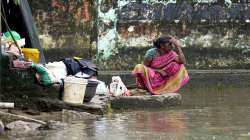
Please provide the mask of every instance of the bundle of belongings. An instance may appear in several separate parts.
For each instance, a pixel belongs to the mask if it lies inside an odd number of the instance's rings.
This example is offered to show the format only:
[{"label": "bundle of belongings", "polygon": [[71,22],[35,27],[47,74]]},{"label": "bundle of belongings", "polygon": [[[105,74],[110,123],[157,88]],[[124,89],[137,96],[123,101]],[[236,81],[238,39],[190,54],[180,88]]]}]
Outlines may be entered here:
[{"label": "bundle of belongings", "polygon": [[96,65],[94,64],[89,60],[84,59],[77,57],[73,57],[75,58],[64,58],[63,60],[56,62],[51,62],[47,64],[44,65],[40,64],[32,64],[32,68],[35,70],[37,82],[42,86],[51,86],[55,84],[59,84],[61,88],[60,90],[62,95],[64,91],[64,81],[67,77],[71,77],[87,79],[88,83],[87,84],[86,91],[84,99],[85,102],[89,102],[96,94],[101,95],[107,95],[107,91],[108,91],[104,82],[97,80],[98,73],[98,69]]},{"label": "bundle of belongings", "polygon": [[[66,77],[73,76],[77,78],[81,78],[88,79],[88,83],[85,95],[92,94],[92,95],[88,95],[94,97],[93,96],[93,94],[96,95],[106,95],[110,94],[112,96],[130,96],[130,92],[126,87],[119,76],[114,76],[112,77],[112,81],[108,88],[105,83],[99,80],[97,80],[98,73],[98,69],[95,64],[94,64],[89,60],[75,57],[73,58],[66,58],[61,61],[46,64],[45,66],[40,64],[33,64],[32,66],[36,71],[36,76],[40,84],[44,86],[49,86],[55,84],[60,84],[64,85],[64,80]],[[95,93],[90,93],[89,94],[88,87],[91,87],[95,89]]]},{"label": "bundle of belongings", "polygon": [[61,79],[64,79],[67,75],[66,67],[64,63],[62,62],[55,62],[53,63],[49,63],[44,66],[45,65],[39,64],[32,64],[32,68],[35,70],[37,82],[41,85],[44,86],[50,86],[54,84],[59,84],[61,83]]},{"label": "bundle of belongings", "polygon": [[10,31],[3,33],[1,36],[1,53],[4,55],[9,56],[11,64],[11,67],[17,68],[21,68],[23,69],[28,68],[32,65],[32,61],[28,60],[25,59],[22,52],[21,47],[25,46],[25,38],[21,38],[21,36],[15,31]]},{"label": "bundle of belongings", "polygon": [[[51,86],[55,84],[61,85],[61,89],[64,85],[64,79],[69,76],[73,76],[77,78],[81,78],[88,79],[87,91],[88,87],[93,87],[96,89],[94,95],[98,94],[99,95],[107,95],[109,92],[113,96],[126,96],[130,95],[129,91],[124,84],[119,76],[112,77],[112,82],[108,88],[105,83],[97,79],[98,73],[98,67],[89,60],[83,59],[78,57],[70,58],[65,58],[60,61],[56,62],[51,62],[47,64],[39,64],[39,50],[32,48],[21,48],[25,46],[25,39],[20,36],[16,31],[10,31],[2,34],[1,41],[1,53],[9,56],[12,68],[26,69],[31,68],[34,70],[37,83],[44,87]],[[88,90],[87,93],[88,95]]]},{"label": "bundle of belongings", "polygon": [[81,78],[85,78],[96,79],[96,78],[98,75],[98,70],[95,64],[94,64],[89,60],[82,59],[80,58],[75,57],[73,58],[67,58],[63,59],[63,61],[66,66],[68,75],[75,75],[77,77]]},{"label": "bundle of belongings", "polygon": [[81,78],[90,79],[97,79],[98,74],[98,70],[95,64],[94,65],[91,61],[80,58],[74,57],[76,58],[66,58],[61,61],[57,62],[51,62],[47,64],[44,65],[40,64],[33,64],[32,66],[36,71],[37,78],[39,83],[44,86],[48,86],[59,83],[62,83],[65,78],[70,75],[73,76]]}]

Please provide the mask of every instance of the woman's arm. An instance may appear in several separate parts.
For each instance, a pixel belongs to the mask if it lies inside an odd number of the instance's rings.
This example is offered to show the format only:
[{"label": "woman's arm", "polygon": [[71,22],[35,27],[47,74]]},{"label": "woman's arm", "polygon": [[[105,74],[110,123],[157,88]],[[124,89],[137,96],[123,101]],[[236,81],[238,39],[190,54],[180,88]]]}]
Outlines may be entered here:
[{"label": "woman's arm", "polygon": [[143,64],[148,67],[150,67],[155,71],[160,74],[162,74],[160,75],[164,77],[168,75],[167,74],[165,71],[161,70],[161,67],[156,68],[152,68],[151,65],[152,60],[148,59],[145,58]]},{"label": "woman's arm", "polygon": [[167,73],[165,71],[161,70],[160,66],[159,68],[152,68],[151,65],[151,61],[153,60],[144,59],[144,60],[143,64],[148,67],[150,67],[155,71],[160,74],[161,74],[162,78],[163,77],[167,76]]},{"label": "woman's arm", "polygon": [[183,64],[187,63],[186,62],[185,56],[181,48],[181,44],[177,41],[179,40],[176,40],[173,36],[171,40],[170,40],[177,49],[178,58],[177,56],[175,60],[177,63]]}]

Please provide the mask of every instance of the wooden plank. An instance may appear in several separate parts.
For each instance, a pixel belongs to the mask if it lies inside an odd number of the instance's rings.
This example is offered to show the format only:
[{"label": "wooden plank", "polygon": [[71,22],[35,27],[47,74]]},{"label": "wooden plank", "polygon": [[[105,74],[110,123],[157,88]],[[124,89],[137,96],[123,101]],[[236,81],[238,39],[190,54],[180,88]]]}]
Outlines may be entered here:
[{"label": "wooden plank", "polygon": [[20,115],[13,114],[1,111],[0,112],[0,118],[2,119],[6,119],[8,121],[15,121],[20,120],[25,121],[38,123],[43,125],[47,124],[46,122],[39,120],[38,120],[24,116]]},{"label": "wooden plank", "polygon": [[10,108],[14,108],[14,103],[2,102],[0,102],[0,108],[5,109]]}]

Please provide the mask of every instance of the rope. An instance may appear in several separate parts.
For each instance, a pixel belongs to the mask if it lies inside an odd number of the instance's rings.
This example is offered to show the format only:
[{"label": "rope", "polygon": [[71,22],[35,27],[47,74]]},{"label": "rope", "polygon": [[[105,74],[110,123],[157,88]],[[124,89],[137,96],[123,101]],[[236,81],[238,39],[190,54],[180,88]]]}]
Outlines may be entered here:
[{"label": "rope", "polygon": [[2,13],[1,16],[7,28],[7,29],[9,32],[11,36],[11,38],[12,38],[20,53],[21,55],[22,53],[22,51],[14,37],[12,33],[11,34],[11,30],[8,24],[6,18],[6,16],[3,5],[1,2],[2,11],[3,15]]}]

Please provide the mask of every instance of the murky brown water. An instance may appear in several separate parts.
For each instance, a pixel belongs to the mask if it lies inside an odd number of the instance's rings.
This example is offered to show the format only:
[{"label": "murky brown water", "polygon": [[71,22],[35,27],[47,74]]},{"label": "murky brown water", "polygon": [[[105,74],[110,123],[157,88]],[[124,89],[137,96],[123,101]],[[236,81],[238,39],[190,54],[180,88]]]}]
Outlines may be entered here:
[{"label": "murky brown water", "polygon": [[201,89],[195,89],[187,91],[181,91],[184,93],[183,100],[183,105],[180,107],[161,110],[142,110],[118,112],[109,114],[97,121],[75,121],[67,128],[58,130],[42,131],[31,132],[25,134],[9,133],[4,137],[0,137],[1,140],[71,140],[129,140],[150,140],[154,139],[159,140],[250,140],[250,89],[246,88],[242,89],[241,88],[219,89],[209,89],[203,88]]}]

